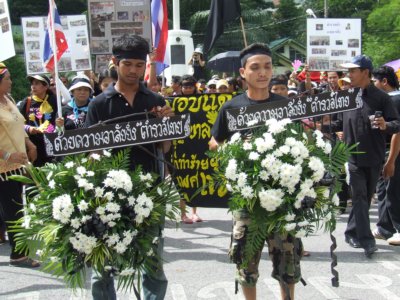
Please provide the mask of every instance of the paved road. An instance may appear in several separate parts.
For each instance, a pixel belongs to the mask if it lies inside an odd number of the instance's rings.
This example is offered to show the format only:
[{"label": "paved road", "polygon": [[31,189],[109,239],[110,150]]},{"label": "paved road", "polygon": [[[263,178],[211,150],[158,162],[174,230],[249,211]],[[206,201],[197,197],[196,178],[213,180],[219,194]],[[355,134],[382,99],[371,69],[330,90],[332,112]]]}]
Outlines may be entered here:
[{"label": "paved road", "polygon": [[[243,299],[242,295],[234,295],[234,280],[235,266],[229,263],[226,254],[230,238],[231,218],[226,209],[211,209],[199,208],[199,213],[207,221],[191,225],[183,225],[177,229],[173,223],[167,223],[165,231],[166,238],[165,253],[165,268],[169,283],[166,300],[190,300],[207,299],[224,300]],[[329,254],[330,240],[328,234],[322,233],[306,238],[303,243],[312,256],[302,259],[302,272],[308,286],[299,285],[296,289],[296,299],[309,300],[339,299],[376,300],[384,299],[400,300],[400,247],[389,246],[385,241],[377,241],[379,250],[372,259],[366,259],[362,250],[350,248],[344,241],[343,234],[347,213],[338,218],[338,227],[336,233],[338,245],[337,253],[339,264],[337,268],[340,274],[340,288],[331,287],[330,260]],[[8,267],[8,259],[9,247],[3,244],[0,248],[0,299],[40,300],[45,299],[91,299],[88,289],[74,295],[64,287],[63,282],[39,271]],[[271,265],[265,248],[260,267],[260,277],[258,287],[259,299],[279,299],[279,288],[276,281],[270,278]],[[375,225],[377,211],[376,204],[371,209],[371,223]],[[118,293],[118,299],[135,299],[133,294]]]}]

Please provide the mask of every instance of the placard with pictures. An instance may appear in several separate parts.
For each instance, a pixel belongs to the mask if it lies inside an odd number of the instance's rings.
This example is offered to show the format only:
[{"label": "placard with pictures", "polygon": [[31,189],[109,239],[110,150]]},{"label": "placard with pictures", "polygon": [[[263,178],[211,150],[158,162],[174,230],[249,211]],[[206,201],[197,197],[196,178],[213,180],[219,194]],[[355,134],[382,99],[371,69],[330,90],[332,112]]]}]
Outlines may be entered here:
[{"label": "placard with pictures", "polygon": [[0,51],[0,61],[3,61],[11,57],[15,56],[15,50],[12,33],[8,4],[6,0],[0,0],[0,40],[2,44]]}]

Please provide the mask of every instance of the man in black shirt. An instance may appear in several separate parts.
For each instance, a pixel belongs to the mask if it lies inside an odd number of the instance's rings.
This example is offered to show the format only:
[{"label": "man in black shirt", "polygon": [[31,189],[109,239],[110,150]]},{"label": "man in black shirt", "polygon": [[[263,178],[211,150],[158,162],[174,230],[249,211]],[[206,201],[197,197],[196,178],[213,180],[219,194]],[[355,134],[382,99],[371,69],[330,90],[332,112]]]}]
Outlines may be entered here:
[{"label": "man in black shirt", "polygon": [[[127,116],[125,120],[118,120],[118,122],[125,121],[123,122],[145,119],[146,116],[145,112],[150,112],[154,114],[158,117],[166,117],[174,115],[171,108],[165,105],[165,101],[161,96],[150,91],[140,81],[144,73],[146,65],[146,58],[149,53],[149,45],[141,36],[132,36],[124,35],[115,41],[112,49],[113,55],[112,59],[118,74],[118,79],[116,83],[111,85],[101,94],[94,99],[89,105],[88,112],[86,118],[86,125],[89,126],[96,124],[100,121],[105,121],[116,117]],[[144,273],[142,281],[144,299],[149,300],[159,300],[164,299],[168,282],[163,271],[162,261],[163,241],[160,235],[162,228],[156,227],[154,231],[155,236],[159,236],[159,242],[155,251],[160,258],[155,265],[154,273],[150,274]],[[143,145],[152,155],[138,147],[131,147],[130,158],[130,168],[132,169],[141,164],[145,172],[155,172],[159,171],[157,161],[155,160],[158,150],[156,149],[157,145],[151,144]],[[113,278],[106,282],[95,276],[92,288],[92,295],[95,300],[112,299],[116,299],[116,295],[113,283]],[[165,151],[169,146],[169,142],[164,142],[162,146]],[[135,112],[139,115],[132,116]]]},{"label": "man in black shirt", "polygon": [[376,184],[381,171],[385,156],[386,133],[397,133],[400,129],[400,123],[398,119],[398,115],[389,96],[384,92],[374,86],[371,82],[372,62],[367,56],[360,55],[353,58],[352,62],[344,64],[341,66],[349,69],[349,75],[353,87],[357,87],[361,88],[358,97],[361,97],[362,107],[352,111],[345,112],[339,116],[334,127],[338,131],[343,131],[345,142],[350,145],[358,143],[357,150],[363,153],[351,155],[349,161],[350,185],[352,192],[352,208],[349,217],[345,235],[346,241],[353,247],[358,248],[362,247],[366,256],[369,257],[377,250],[375,240],[370,229],[369,210],[372,197],[375,191]]},{"label": "man in black shirt", "polygon": [[[379,179],[377,189],[378,201],[378,208],[379,218],[377,223],[377,227],[372,233],[376,239],[386,239],[390,245],[400,245],[400,160],[398,156],[400,149],[400,134],[398,133],[391,136],[389,153],[384,167],[382,176]],[[399,82],[393,68],[388,66],[383,66],[373,71],[373,80],[376,87],[384,91],[390,95],[396,109],[400,115],[400,99]]]},{"label": "man in black shirt", "polygon": [[[246,82],[248,89],[246,92],[235,97],[231,101],[227,101],[221,108],[215,123],[211,131],[212,137],[209,144],[211,150],[216,150],[219,144],[229,139],[234,133],[228,131],[228,122],[226,116],[226,110],[254,105],[272,101],[287,100],[287,98],[280,96],[269,91],[269,84],[273,75],[271,52],[269,48],[262,44],[253,44],[243,49],[240,55],[242,66],[239,71],[241,76]],[[273,269],[272,276],[280,282],[282,299],[294,299],[294,288],[296,283],[301,280],[300,260],[303,250],[301,240],[288,235],[284,236],[279,234],[275,234],[267,238],[269,254],[273,263]],[[246,300],[254,300],[257,298],[256,293],[256,284],[259,276],[258,265],[261,257],[262,247],[258,252],[250,261],[246,269],[241,268],[238,263],[236,281],[240,283]],[[249,212],[245,209],[233,211],[234,224],[232,237],[236,241],[243,242],[242,248],[246,240],[246,228],[250,221]],[[284,249],[278,247],[281,244],[285,244]]]}]

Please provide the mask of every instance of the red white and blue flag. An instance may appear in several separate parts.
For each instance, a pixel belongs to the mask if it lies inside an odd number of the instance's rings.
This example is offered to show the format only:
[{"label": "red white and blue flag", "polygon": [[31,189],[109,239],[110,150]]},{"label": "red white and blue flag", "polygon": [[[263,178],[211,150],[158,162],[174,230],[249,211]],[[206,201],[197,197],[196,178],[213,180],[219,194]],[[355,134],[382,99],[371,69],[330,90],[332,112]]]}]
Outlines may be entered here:
[{"label": "red white and blue flag", "polygon": [[[43,60],[45,68],[49,71],[54,71],[54,51],[52,35],[53,30],[52,29],[54,24],[55,41],[56,45],[57,54],[56,58],[58,62],[64,52],[68,49],[68,45],[67,41],[63,32],[62,26],[59,14],[54,0],[49,0],[49,12],[47,22],[47,27],[45,37],[44,49],[43,56]],[[54,23],[52,20],[52,15],[54,16]],[[52,8],[53,14],[50,13]]]},{"label": "red white and blue flag", "polygon": [[[152,31],[152,37],[153,47],[157,49],[157,53],[155,58],[156,64],[156,71],[157,75],[161,74],[164,69],[170,66],[169,57],[169,52],[167,48],[168,32],[168,16],[166,0],[151,0],[151,9]],[[145,80],[148,73],[148,70],[146,70]],[[149,64],[147,68],[149,70]]]}]

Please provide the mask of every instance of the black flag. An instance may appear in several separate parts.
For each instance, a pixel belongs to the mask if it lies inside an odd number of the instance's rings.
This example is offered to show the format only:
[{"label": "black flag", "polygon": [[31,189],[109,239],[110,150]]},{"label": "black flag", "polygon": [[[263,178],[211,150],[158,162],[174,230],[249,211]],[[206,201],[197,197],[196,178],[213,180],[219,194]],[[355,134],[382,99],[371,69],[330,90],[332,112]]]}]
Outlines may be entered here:
[{"label": "black flag", "polygon": [[203,53],[206,54],[210,51],[213,46],[218,38],[223,32],[223,28],[225,23],[232,21],[241,16],[240,0],[212,0],[210,8],[210,13],[208,18],[207,27],[203,50]]}]

